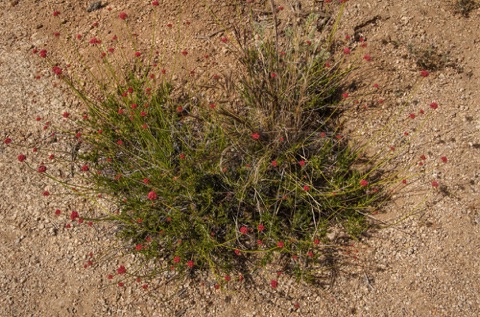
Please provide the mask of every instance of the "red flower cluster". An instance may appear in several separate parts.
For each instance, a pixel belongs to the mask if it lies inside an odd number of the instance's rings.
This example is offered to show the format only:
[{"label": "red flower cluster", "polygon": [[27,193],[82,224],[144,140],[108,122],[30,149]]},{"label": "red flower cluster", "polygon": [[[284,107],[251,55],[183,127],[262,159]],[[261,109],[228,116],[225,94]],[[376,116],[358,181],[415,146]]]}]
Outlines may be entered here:
[{"label": "red flower cluster", "polygon": [[157,198],[157,194],[153,191],[150,191],[148,194],[148,199],[153,201],[154,200],[158,199]]},{"label": "red flower cluster", "polygon": [[101,44],[101,40],[95,37],[93,38],[88,42],[93,45],[97,44]]},{"label": "red flower cluster", "polygon": [[271,280],[271,284],[270,282],[272,288],[276,289],[278,286],[278,281],[276,280]]},{"label": "red flower cluster", "polygon": [[126,269],[125,266],[121,265],[117,270],[117,273],[120,274],[124,274],[126,273]]},{"label": "red flower cluster", "polygon": [[368,181],[367,181],[363,179],[363,180],[360,181],[360,185],[363,186],[367,186],[369,184]]},{"label": "red flower cluster", "polygon": [[77,211],[72,211],[70,217],[70,218],[73,222],[76,218],[79,218],[79,215]]},{"label": "red flower cluster", "polygon": [[57,66],[53,66],[52,69],[52,70],[56,75],[60,75],[62,74],[62,70],[61,68]]},{"label": "red flower cluster", "polygon": [[124,20],[129,16],[124,12],[120,12],[119,14],[119,18],[123,20]]}]

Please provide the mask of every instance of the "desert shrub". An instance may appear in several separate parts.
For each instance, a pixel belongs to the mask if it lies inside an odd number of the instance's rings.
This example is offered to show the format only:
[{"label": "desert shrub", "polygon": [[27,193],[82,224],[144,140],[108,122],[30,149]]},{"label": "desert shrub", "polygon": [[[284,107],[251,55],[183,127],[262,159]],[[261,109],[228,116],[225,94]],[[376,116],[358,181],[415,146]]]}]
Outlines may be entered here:
[{"label": "desert shrub", "polygon": [[[234,68],[202,81],[185,77],[180,86],[166,76],[157,76],[159,55],[137,51],[134,42],[133,50],[115,51],[96,37],[89,41],[102,57],[97,66],[104,70],[92,76],[95,87],[85,86],[79,75],[51,57],[46,50],[36,52],[47,61],[52,71],[83,103],[85,111],[81,120],[73,120],[68,113],[63,114],[71,125],[55,133],[67,137],[73,150],[60,152],[54,164],[60,164],[62,156],[68,167],[75,168],[76,177],[62,178],[50,174],[48,164],[26,164],[91,201],[96,210],[93,214],[72,212],[71,223],[106,223],[116,227],[116,234],[128,252],[137,254],[155,263],[154,274],[173,271],[181,275],[210,270],[219,282],[222,276],[247,275],[256,269],[273,263],[302,279],[311,280],[324,265],[331,265],[331,254],[342,247],[326,236],[334,227],[346,233],[343,243],[359,238],[371,224],[368,215],[388,200],[391,183],[398,182],[397,175],[386,172],[385,165],[392,159],[392,155],[366,157],[365,145],[344,135],[339,119],[348,96],[344,89],[348,84],[348,76],[355,64],[348,60],[351,49],[336,50],[333,39],[345,4],[341,2],[329,28],[324,26],[318,35],[318,21],[326,16],[313,13],[297,24],[276,23],[278,11],[273,10],[274,25],[263,24],[252,19],[250,24],[237,26],[218,41],[234,55]],[[128,23],[128,14],[121,12],[119,18]],[[127,272],[123,265],[116,271],[120,275]],[[188,55],[185,50],[177,55]]]}]

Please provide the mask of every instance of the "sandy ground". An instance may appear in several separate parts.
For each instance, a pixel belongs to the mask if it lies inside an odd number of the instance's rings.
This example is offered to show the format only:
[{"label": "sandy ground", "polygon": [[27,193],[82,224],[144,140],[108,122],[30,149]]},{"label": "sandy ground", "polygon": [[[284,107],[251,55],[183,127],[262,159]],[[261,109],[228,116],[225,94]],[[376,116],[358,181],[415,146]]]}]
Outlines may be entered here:
[{"label": "sandy ground", "polygon": [[[361,48],[373,58],[354,74],[357,85],[351,94],[360,101],[351,111],[346,125],[353,135],[368,137],[380,130],[390,114],[407,101],[406,114],[429,110],[430,102],[438,102],[439,108],[426,119],[411,143],[404,162],[416,162],[423,153],[428,158],[414,185],[397,196],[378,217],[382,222],[409,216],[385,229],[374,232],[353,247],[357,259],[338,270],[333,284],[319,288],[297,283],[285,276],[279,277],[279,288],[272,290],[268,282],[275,272],[267,272],[251,286],[231,286],[222,291],[185,280],[178,289],[161,282],[154,284],[146,291],[137,283],[129,283],[123,287],[103,287],[118,263],[107,259],[87,269],[83,267],[92,251],[95,259],[111,244],[108,228],[82,226],[64,229],[68,210],[86,208],[82,201],[65,199],[62,190],[46,182],[17,161],[17,155],[23,151],[29,158],[40,159],[32,151],[39,137],[47,134],[41,129],[46,121],[61,124],[63,111],[80,112],[80,106],[66,101],[60,90],[52,86],[51,77],[34,78],[45,73],[32,53],[34,47],[43,48],[51,39],[56,27],[52,15],[53,10],[60,10],[65,28],[105,37],[116,26],[109,21],[121,11],[126,11],[137,19],[135,23],[142,31],[149,27],[143,20],[150,8],[147,1],[113,1],[104,9],[87,13],[88,1],[48,1],[2,0],[0,6],[0,137],[13,139],[12,145],[0,144],[0,316],[476,316],[480,315],[480,59],[480,9],[473,10],[468,17],[453,14],[452,1],[363,0],[348,2],[338,35],[363,36],[369,46]],[[223,1],[177,1],[165,0],[160,2],[162,24],[190,19],[192,27],[178,38],[166,38],[165,47],[170,50],[178,40],[192,52],[192,60],[204,54],[218,54],[220,64],[222,50],[213,48],[205,36],[218,31],[209,14],[208,7],[226,19],[235,17],[232,2]],[[414,85],[421,67],[416,64],[427,47],[436,47],[423,61],[436,69],[421,85]],[[289,1],[277,1],[286,8],[281,14],[290,14],[293,7]],[[366,94],[376,82],[380,87],[374,94]],[[397,129],[409,129],[407,117]],[[56,218],[54,212],[57,208],[63,211],[62,218]],[[436,190],[429,185],[435,180],[441,185]],[[41,195],[46,189],[52,193],[48,198]],[[445,164],[439,160],[443,155],[449,159]],[[353,47],[353,42],[344,39],[344,44]],[[91,26],[97,20],[99,27]]]}]

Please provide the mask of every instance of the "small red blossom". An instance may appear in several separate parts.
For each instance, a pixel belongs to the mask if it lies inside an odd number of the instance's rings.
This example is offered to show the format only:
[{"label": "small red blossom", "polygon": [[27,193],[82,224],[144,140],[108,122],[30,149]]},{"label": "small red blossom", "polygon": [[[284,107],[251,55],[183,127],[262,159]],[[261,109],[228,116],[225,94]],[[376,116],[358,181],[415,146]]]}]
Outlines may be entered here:
[{"label": "small red blossom", "polygon": [[189,53],[185,50],[182,50],[181,53],[181,54],[185,56]]},{"label": "small red blossom", "polygon": [[313,258],[313,254],[314,255],[312,251],[308,251],[307,254],[308,257]]},{"label": "small red blossom", "polygon": [[93,39],[90,39],[89,43],[93,45],[100,44],[101,44],[101,40],[95,37],[91,38]]},{"label": "small red blossom", "polygon": [[12,142],[11,138],[6,138],[4,141],[4,143],[8,145],[9,144]]},{"label": "small red blossom", "polygon": [[154,6],[159,6],[159,2],[157,1],[152,1],[151,5]]},{"label": "small red blossom", "polygon": [[44,191],[43,193],[43,197],[44,195],[45,197],[50,195],[49,191]]},{"label": "small red blossom", "polygon": [[422,70],[420,73],[421,76],[424,77],[428,77],[429,76],[429,72],[425,70]]},{"label": "small red blossom", "polygon": [[265,228],[266,227],[262,224],[259,224],[257,227],[258,231],[260,231],[260,232],[264,230]]},{"label": "small red blossom", "polygon": [[271,280],[271,281],[270,283],[272,288],[276,289],[278,286],[278,281],[276,280]]},{"label": "small red blossom", "polygon": [[426,156],[422,154],[420,157],[421,160],[426,160]]},{"label": "small red blossom", "polygon": [[113,275],[112,274],[108,274],[110,275],[107,275],[107,279],[113,279]]},{"label": "small red blossom", "polygon": [[228,42],[228,38],[226,37],[221,37],[221,41],[224,43]]},{"label": "small red blossom", "polygon": [[232,278],[228,275],[224,275],[226,276],[224,278],[226,282],[229,282],[231,279]]},{"label": "small red blossom", "polygon": [[447,163],[448,160],[447,157],[443,156],[442,155],[441,159],[443,163]]},{"label": "small red blossom", "polygon": [[142,287],[145,291],[146,290],[148,289],[148,284],[143,284]]},{"label": "small red blossom", "polygon": [[56,10],[53,12],[53,16],[55,17],[59,15],[60,13],[60,12]]},{"label": "small red blossom", "polygon": [[371,61],[371,56],[369,54],[365,54],[363,58],[363,59],[367,61]]},{"label": "small red blossom", "polygon": [[17,155],[19,156],[17,157],[20,162],[21,162],[25,161],[26,157],[24,154],[19,154],[21,155]]},{"label": "small red blossom", "polygon": [[122,140],[118,140],[117,143],[119,145],[123,145],[123,141]]},{"label": "small red blossom", "polygon": [[430,108],[435,110],[436,109],[438,108],[438,104],[436,102],[432,102],[430,105]]},{"label": "small red blossom", "polygon": [[235,248],[234,252],[237,256],[240,255],[240,250],[236,249]]},{"label": "small red blossom", "polygon": [[407,180],[405,179],[403,179],[402,182],[403,184],[407,184]]},{"label": "small red blossom", "polygon": [[258,133],[255,133],[251,134],[251,137],[256,140],[258,140],[260,138],[260,134]]},{"label": "small red blossom", "polygon": [[432,187],[437,188],[439,185],[440,184],[436,181],[432,181],[431,183]]},{"label": "small red blossom", "polygon": [[119,14],[119,18],[123,20],[124,20],[129,16],[124,12],[120,12]]},{"label": "small red blossom", "polygon": [[151,181],[147,178],[144,178],[143,181],[144,184],[147,184]]},{"label": "small red blossom", "polygon": [[311,189],[308,185],[304,185],[303,188],[305,191],[309,191]]},{"label": "small red blossom", "polygon": [[39,55],[40,57],[45,58],[46,58],[47,54],[47,50],[43,49],[41,51],[40,49]]},{"label": "small red blossom", "polygon": [[81,167],[81,171],[85,172],[89,170],[89,169],[88,165],[84,165]]},{"label": "small red blossom", "polygon": [[69,229],[70,227],[71,229],[71,224],[69,223],[68,222],[65,226],[65,228]]},{"label": "small red blossom", "polygon": [[277,74],[276,73],[272,73],[270,74],[271,78],[276,78],[277,76]]},{"label": "small red blossom", "polygon": [[284,10],[284,7],[282,6],[278,6],[278,8],[276,8],[280,11]]},{"label": "small red blossom", "polygon": [[153,191],[150,191],[148,194],[148,199],[153,201],[154,200],[158,199],[157,198],[157,194]]},{"label": "small red blossom", "polygon": [[46,172],[47,168],[46,166],[42,165],[40,166],[39,166],[37,170],[39,173],[43,173]]},{"label": "small red blossom", "polygon": [[349,94],[347,93],[343,93],[342,96],[344,99],[348,98]]},{"label": "small red blossom", "polygon": [[70,220],[75,221],[75,219],[77,219],[79,217],[78,212],[74,210],[70,215]]},{"label": "small red blossom", "polygon": [[350,55],[351,51],[349,48],[344,48],[343,53],[344,51],[344,54],[348,55],[349,53]]},{"label": "small red blossom", "polygon": [[412,113],[408,116],[412,119],[414,119],[416,117],[414,113]]},{"label": "small red blossom", "polygon": [[136,53],[135,51],[135,56],[138,57],[139,57],[143,54],[142,53],[137,51]]},{"label": "small red blossom", "polygon": [[124,285],[124,283],[123,282],[119,282],[117,285],[119,286],[117,287],[123,287]]},{"label": "small red blossom", "polygon": [[57,66],[53,66],[52,69],[52,70],[54,73],[55,74],[58,76],[62,74],[62,70],[61,68]]},{"label": "small red blossom", "polygon": [[363,179],[360,181],[360,185],[363,186],[367,186],[369,184],[368,181],[367,181]]},{"label": "small red blossom", "polygon": [[299,165],[303,167],[304,165],[305,167],[305,163],[306,164],[304,160],[300,160],[298,163]]},{"label": "small red blossom", "polygon": [[284,242],[282,241],[278,241],[277,243],[277,247],[282,248],[284,247]]},{"label": "small red blossom", "polygon": [[117,270],[117,273],[120,274],[124,274],[126,273],[126,269],[125,266],[121,265]]},{"label": "small red blossom", "polygon": [[135,248],[137,251],[141,251],[143,248],[142,244],[137,244]]},{"label": "small red blossom", "polygon": [[277,167],[278,166],[278,162],[275,160],[271,162],[271,164],[273,167]]},{"label": "small red blossom", "polygon": [[246,226],[242,226],[239,231],[243,234],[247,234],[248,232],[248,228]]},{"label": "small red blossom", "polygon": [[191,260],[190,259],[187,263],[187,265],[189,268],[193,268],[194,266],[194,262]]}]

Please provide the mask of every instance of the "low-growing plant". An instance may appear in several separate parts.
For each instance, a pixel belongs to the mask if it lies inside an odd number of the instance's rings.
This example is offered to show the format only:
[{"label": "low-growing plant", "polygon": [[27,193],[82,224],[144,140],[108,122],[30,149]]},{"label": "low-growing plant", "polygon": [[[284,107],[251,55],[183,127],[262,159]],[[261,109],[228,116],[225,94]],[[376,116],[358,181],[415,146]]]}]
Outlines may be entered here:
[{"label": "low-growing plant", "polygon": [[[46,50],[35,51],[48,62],[53,73],[83,101],[85,111],[81,120],[73,120],[68,112],[62,114],[71,125],[59,128],[50,137],[69,139],[69,146],[58,152],[55,164],[70,168],[76,177],[54,176],[48,164],[28,163],[24,154],[18,159],[77,194],[89,198],[97,210],[92,214],[72,212],[70,220],[91,225],[101,222],[113,225],[127,252],[137,254],[156,263],[150,277],[174,270],[180,275],[209,270],[218,282],[227,283],[231,275],[243,276],[272,263],[301,279],[314,281],[325,265],[331,265],[332,254],[343,248],[350,239],[358,239],[372,224],[369,214],[378,211],[401,181],[397,172],[389,172],[386,167],[396,155],[392,152],[367,156],[368,143],[359,143],[343,133],[340,116],[350,98],[347,91],[353,48],[346,47],[338,53],[331,49],[337,25],[346,4],[342,1],[333,27],[320,35],[316,32],[319,15],[312,13],[299,25],[281,23],[280,8],[273,8],[274,26],[250,19],[248,26],[238,25],[223,35],[217,43],[232,52],[234,68],[223,70],[210,69],[207,78],[182,78],[184,85],[178,85],[166,73],[154,46],[146,53],[137,48],[133,38],[132,50],[109,46],[96,37],[89,41],[102,57],[97,65],[105,71],[92,76],[96,88],[86,87],[81,76],[50,56]],[[345,232],[345,241],[338,243],[327,236],[333,229]],[[134,274],[121,265],[116,275]],[[121,12],[118,17],[127,24],[129,14]],[[178,50],[179,59],[189,54],[186,50]],[[370,62],[371,57],[366,54],[363,59]],[[38,147],[44,154],[49,149]],[[255,15],[250,6],[250,17]]]}]

